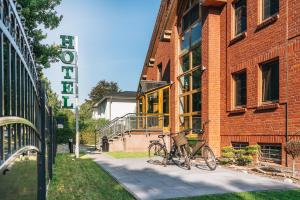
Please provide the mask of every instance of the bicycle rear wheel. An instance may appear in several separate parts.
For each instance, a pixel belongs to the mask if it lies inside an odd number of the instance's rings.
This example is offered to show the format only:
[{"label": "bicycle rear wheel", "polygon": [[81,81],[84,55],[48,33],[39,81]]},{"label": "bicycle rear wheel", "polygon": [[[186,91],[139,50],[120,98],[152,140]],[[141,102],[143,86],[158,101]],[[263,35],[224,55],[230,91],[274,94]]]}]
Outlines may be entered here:
[{"label": "bicycle rear wheel", "polygon": [[149,145],[148,152],[148,154],[149,160],[147,161],[151,164],[162,165],[166,166],[166,164],[167,152],[165,148],[162,144],[158,143],[153,143]]},{"label": "bicycle rear wheel", "polygon": [[181,168],[187,169],[189,170],[191,169],[190,160],[188,153],[186,150],[186,147],[183,146],[180,148],[181,152],[180,154],[177,148],[176,150],[172,156],[171,158],[174,164]]},{"label": "bicycle rear wheel", "polygon": [[216,159],[214,154],[210,147],[206,145],[206,146],[203,147],[202,155],[207,165],[210,169],[211,170],[215,170],[217,166]]}]

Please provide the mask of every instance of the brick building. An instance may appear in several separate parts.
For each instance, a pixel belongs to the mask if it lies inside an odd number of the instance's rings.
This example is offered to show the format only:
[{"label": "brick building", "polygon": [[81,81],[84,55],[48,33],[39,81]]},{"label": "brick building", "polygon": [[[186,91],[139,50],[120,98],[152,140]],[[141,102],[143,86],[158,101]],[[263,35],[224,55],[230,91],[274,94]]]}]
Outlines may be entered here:
[{"label": "brick building", "polygon": [[[200,128],[203,122],[209,121],[207,128],[207,137],[210,145],[218,156],[222,147],[230,145],[239,148],[247,145],[258,144],[262,146],[262,159],[286,165],[286,155],[284,148],[286,141],[291,139],[300,138],[297,133],[300,129],[300,10],[300,2],[295,0],[162,0],[160,8],[141,75],[138,93],[138,114],[145,115],[164,114],[164,131],[177,131],[184,128]],[[191,138],[196,136],[191,133]]]}]

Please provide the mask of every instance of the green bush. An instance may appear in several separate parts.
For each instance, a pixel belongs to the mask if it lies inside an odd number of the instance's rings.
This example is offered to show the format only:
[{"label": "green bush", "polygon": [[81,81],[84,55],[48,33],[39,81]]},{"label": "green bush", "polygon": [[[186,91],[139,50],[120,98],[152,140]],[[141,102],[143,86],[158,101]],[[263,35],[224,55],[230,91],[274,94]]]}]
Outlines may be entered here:
[{"label": "green bush", "polygon": [[250,155],[255,155],[259,154],[260,150],[260,146],[258,144],[256,145],[251,145],[246,147],[246,153]]},{"label": "green bush", "polygon": [[253,157],[250,155],[243,155],[241,154],[240,156],[236,158],[236,164],[240,166],[250,165],[253,161]]},{"label": "green bush", "polygon": [[260,151],[260,146],[258,145],[250,145],[252,146],[248,146],[244,149],[234,149],[233,147],[229,146],[224,147],[221,151],[221,157],[219,160],[221,165],[222,164],[232,164],[234,163],[240,166],[251,165],[249,164],[253,163],[253,156],[259,153]]},{"label": "green bush", "polygon": [[221,151],[222,151],[222,153],[234,152],[234,148],[230,146],[227,146],[223,147]]},{"label": "green bush", "polygon": [[219,160],[221,164],[232,164],[234,162],[235,152],[234,154],[234,149],[230,146],[225,146],[227,147],[223,147],[221,153],[221,159]]},{"label": "green bush", "polygon": [[81,129],[81,137],[80,139],[82,144],[95,144],[95,133],[97,134],[96,137],[96,142],[98,142],[99,138],[98,131],[102,126],[106,124],[107,121],[104,119],[101,119],[97,120],[88,120],[84,121],[84,128]]}]

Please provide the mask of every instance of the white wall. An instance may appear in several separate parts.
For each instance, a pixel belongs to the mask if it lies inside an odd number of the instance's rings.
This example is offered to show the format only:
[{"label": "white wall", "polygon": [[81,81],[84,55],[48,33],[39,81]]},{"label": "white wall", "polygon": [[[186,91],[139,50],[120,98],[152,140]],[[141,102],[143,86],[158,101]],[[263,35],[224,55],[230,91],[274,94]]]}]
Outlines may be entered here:
[{"label": "white wall", "polygon": [[93,112],[92,117],[94,119],[104,118],[108,120],[112,120],[117,117],[121,117],[128,113],[136,113],[136,102],[132,100],[116,100],[112,99],[112,103],[110,99],[107,100],[109,101],[105,101],[100,104],[97,108],[93,108]]},{"label": "white wall", "polygon": [[136,113],[136,102],[125,102],[117,101],[113,101],[111,107],[111,119],[109,120],[112,120],[117,117],[121,117],[128,113]]}]

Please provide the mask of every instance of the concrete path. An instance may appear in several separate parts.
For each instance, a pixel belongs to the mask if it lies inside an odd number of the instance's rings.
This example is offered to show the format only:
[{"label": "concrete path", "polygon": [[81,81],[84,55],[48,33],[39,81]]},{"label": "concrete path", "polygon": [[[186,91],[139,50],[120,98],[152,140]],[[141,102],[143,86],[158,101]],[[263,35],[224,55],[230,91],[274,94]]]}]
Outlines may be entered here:
[{"label": "concrete path", "polygon": [[219,168],[215,171],[210,171],[204,167],[200,169],[193,167],[190,171],[179,168],[173,165],[165,167],[149,164],[146,158],[115,159],[103,154],[88,154],[92,159],[113,176],[130,192],[138,199],[142,199],[146,200],[153,199],[162,199],[204,195],[209,194],[213,194],[235,192],[266,190],[279,189],[288,189],[297,188],[298,186],[294,184],[290,184],[267,178],[229,170],[223,168]]}]

